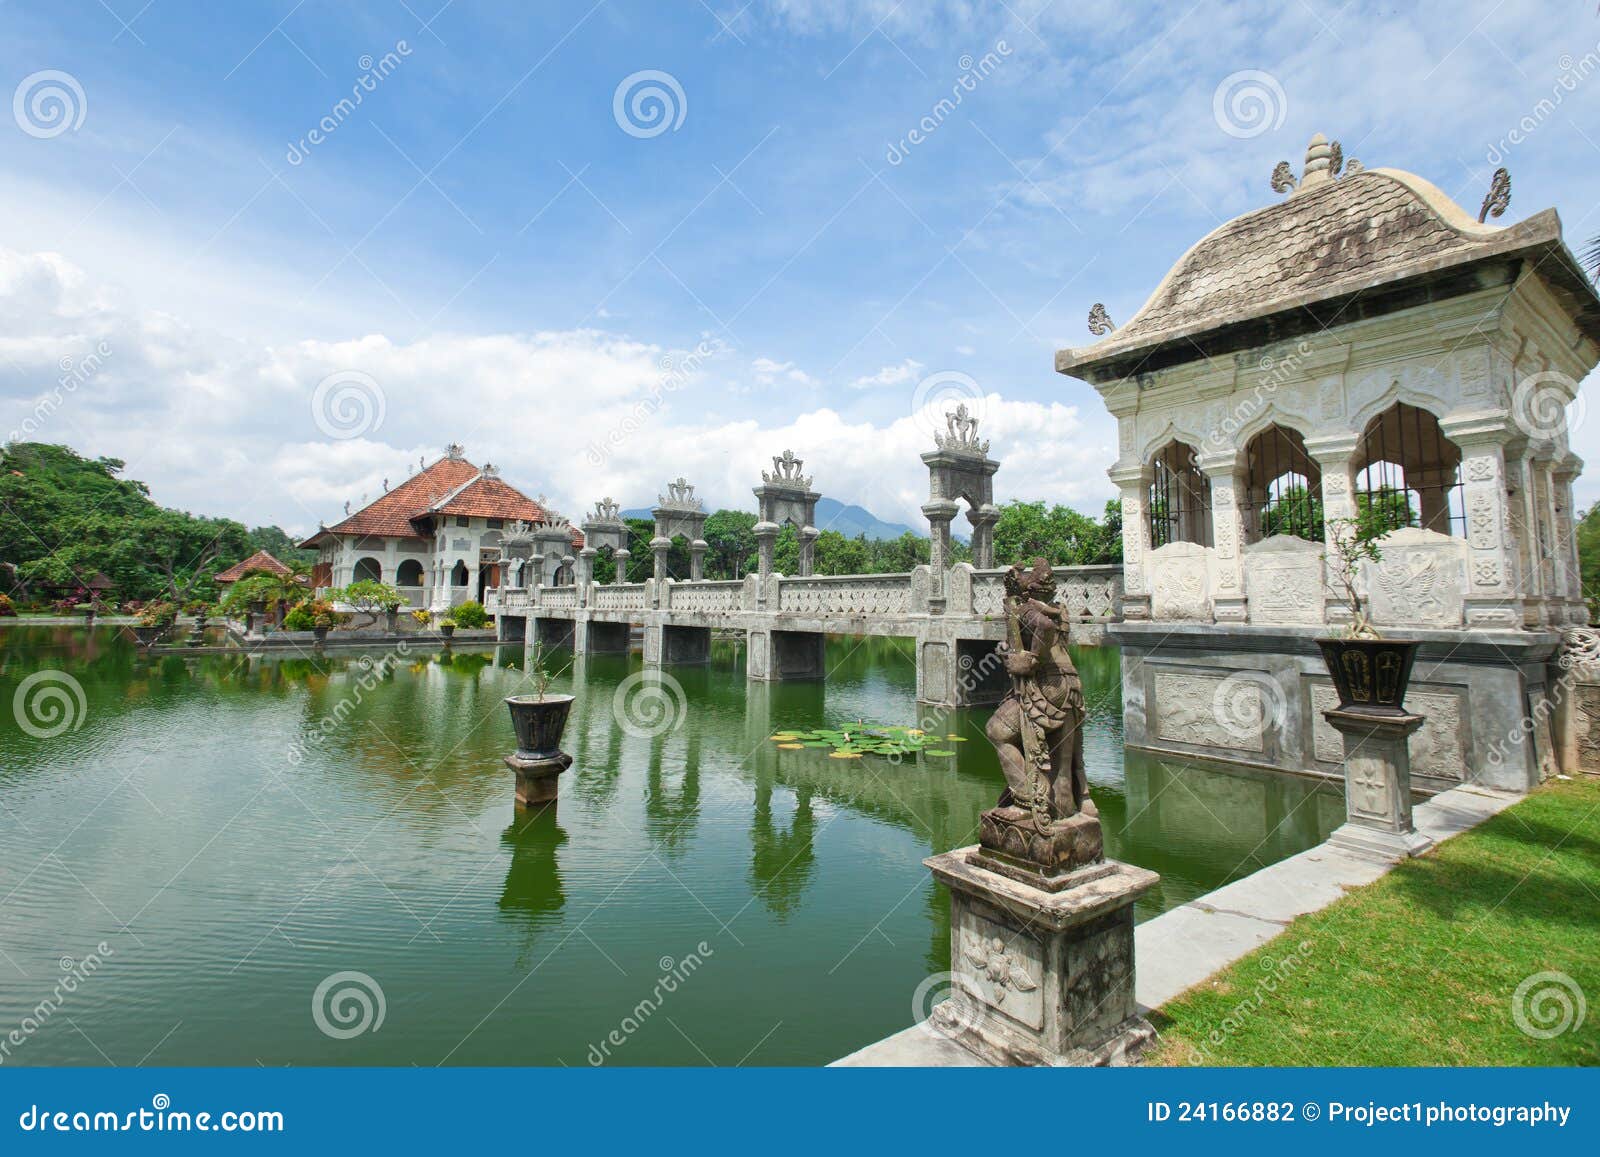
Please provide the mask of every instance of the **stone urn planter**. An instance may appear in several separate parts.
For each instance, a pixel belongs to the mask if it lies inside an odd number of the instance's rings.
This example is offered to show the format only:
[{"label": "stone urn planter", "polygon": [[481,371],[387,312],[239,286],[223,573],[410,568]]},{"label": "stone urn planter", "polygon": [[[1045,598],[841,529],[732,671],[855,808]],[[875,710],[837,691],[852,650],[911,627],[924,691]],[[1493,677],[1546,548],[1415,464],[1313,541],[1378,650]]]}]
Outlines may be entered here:
[{"label": "stone urn planter", "polygon": [[456,628],[456,624],[452,623],[446,623],[440,625],[439,629],[444,638],[448,640],[452,638]]},{"label": "stone urn planter", "polygon": [[329,631],[328,627],[317,626],[319,627],[313,627],[313,634],[316,642],[319,646],[324,643]]},{"label": "stone urn planter", "polygon": [[132,627],[138,647],[148,648],[157,642],[166,628],[159,625],[136,625]]},{"label": "stone urn planter", "polygon": [[1340,710],[1371,715],[1397,717],[1405,715],[1404,698],[1420,641],[1380,638],[1318,638],[1318,644],[1338,695]]},{"label": "stone urn planter", "polygon": [[93,626],[96,615],[96,609],[93,603],[83,605],[82,609],[86,625]]},{"label": "stone urn planter", "polygon": [[398,609],[390,609],[385,611],[385,628],[387,632],[392,633],[398,631]]},{"label": "stone urn planter", "polygon": [[572,757],[560,750],[560,743],[573,701],[572,695],[519,695],[505,698],[517,737],[518,750],[504,758],[506,763],[516,774],[516,801],[526,807],[550,804],[556,800],[558,776],[572,764]]}]

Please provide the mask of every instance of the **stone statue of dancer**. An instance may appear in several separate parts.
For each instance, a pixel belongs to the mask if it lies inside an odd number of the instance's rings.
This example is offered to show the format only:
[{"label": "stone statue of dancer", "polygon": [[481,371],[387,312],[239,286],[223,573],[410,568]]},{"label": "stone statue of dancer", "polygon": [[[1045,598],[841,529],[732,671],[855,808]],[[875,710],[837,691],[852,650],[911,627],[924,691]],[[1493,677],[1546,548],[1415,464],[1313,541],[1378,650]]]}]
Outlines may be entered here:
[{"label": "stone statue of dancer", "polygon": [[1055,600],[1056,587],[1052,571],[1045,559],[1035,559],[1031,568],[1013,565],[1004,578],[1007,639],[1000,649],[1012,686],[988,723],[986,733],[994,745],[1008,785],[995,808],[985,813],[979,841],[991,850],[1059,872],[1099,859],[1102,849],[1096,808],[1089,798],[1083,751],[1084,701],[1080,679],[1068,653],[1068,631]]}]

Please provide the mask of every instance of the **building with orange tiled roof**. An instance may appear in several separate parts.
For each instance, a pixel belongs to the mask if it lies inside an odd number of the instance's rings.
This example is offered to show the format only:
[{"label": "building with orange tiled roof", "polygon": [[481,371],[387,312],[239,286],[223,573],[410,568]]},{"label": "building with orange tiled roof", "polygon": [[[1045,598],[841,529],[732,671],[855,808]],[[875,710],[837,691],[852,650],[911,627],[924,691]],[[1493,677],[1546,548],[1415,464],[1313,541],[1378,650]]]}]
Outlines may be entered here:
[{"label": "building with orange tiled roof", "polygon": [[252,573],[265,573],[286,577],[293,573],[290,567],[265,550],[259,550],[250,557],[218,573],[213,579],[214,584],[228,585]]},{"label": "building with orange tiled roof", "polygon": [[[412,606],[444,610],[470,599],[482,602],[486,592],[499,584],[502,532],[513,522],[537,523],[547,516],[543,507],[501,479],[493,465],[476,466],[466,459],[461,445],[452,443],[445,456],[424,467],[371,502],[332,525],[326,525],[299,545],[320,551],[312,582],[319,592],[369,578],[399,587]],[[581,545],[581,535],[574,531],[574,547]]]}]

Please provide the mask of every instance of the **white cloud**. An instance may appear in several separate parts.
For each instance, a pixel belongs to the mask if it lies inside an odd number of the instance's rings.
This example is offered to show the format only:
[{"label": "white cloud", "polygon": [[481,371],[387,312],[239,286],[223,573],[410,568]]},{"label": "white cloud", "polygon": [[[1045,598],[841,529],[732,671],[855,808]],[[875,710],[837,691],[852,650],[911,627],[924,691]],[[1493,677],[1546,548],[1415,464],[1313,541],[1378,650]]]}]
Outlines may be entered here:
[{"label": "white cloud", "polygon": [[765,357],[758,357],[751,362],[751,368],[759,383],[765,385],[775,385],[780,378],[786,381],[814,388],[821,383],[802,370],[793,361],[779,361]]},{"label": "white cloud", "polygon": [[850,385],[855,389],[870,389],[889,386],[902,385],[916,379],[921,370],[925,368],[923,364],[910,357],[897,364],[882,367],[876,373],[855,379]]},{"label": "white cloud", "polygon": [[[688,397],[732,360],[726,346],[708,340],[697,357],[599,330],[436,336],[403,343],[377,333],[347,340],[254,345],[119,302],[80,269],[56,256],[0,251],[0,432],[36,420],[28,439],[65,442],[81,453],[127,459],[127,476],[146,481],[162,504],[305,532],[403,479],[422,457],[432,461],[449,441],[463,441],[472,461],[498,463],[509,481],[532,494],[544,493],[573,518],[607,493],[627,506],[649,506],[667,479],[685,475],[712,506],[753,507],[750,491],[771,456],[789,447],[802,456],[822,493],[921,528],[928,478],[920,457],[944,419],[934,406],[885,424],[847,419],[832,408],[816,408],[780,423],[710,417]],[[1047,497],[1093,509],[1111,492],[1102,470],[1114,451],[1088,437],[1075,407],[1004,400],[991,393],[975,405],[1004,468],[996,481],[998,496]],[[318,383],[331,374],[354,371],[368,408],[344,416],[324,412],[324,423],[347,417],[355,437],[329,437],[312,409]],[[37,403],[57,391],[62,356],[85,368],[94,354],[94,368],[40,416]],[[779,380],[810,381],[794,364],[758,358],[751,368]],[[887,369],[908,379],[918,367],[909,362]]]}]

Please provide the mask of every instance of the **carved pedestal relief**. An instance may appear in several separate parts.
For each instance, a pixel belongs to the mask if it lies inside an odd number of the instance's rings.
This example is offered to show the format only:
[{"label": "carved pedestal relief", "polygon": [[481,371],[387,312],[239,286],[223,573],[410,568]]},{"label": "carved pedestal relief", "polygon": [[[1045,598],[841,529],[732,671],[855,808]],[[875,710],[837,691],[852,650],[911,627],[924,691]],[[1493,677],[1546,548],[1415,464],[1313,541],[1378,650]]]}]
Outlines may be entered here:
[{"label": "carved pedestal relief", "polygon": [[1382,556],[1379,562],[1363,564],[1362,573],[1370,604],[1372,622],[1381,626],[1411,626],[1447,629],[1461,626],[1463,615],[1463,567],[1467,546],[1460,540],[1440,533],[1414,528],[1401,528],[1377,540]]},{"label": "carved pedestal relief", "polygon": [[[1464,781],[1468,735],[1463,727],[1461,693],[1449,690],[1430,690],[1414,687],[1405,695],[1408,710],[1424,716],[1427,721],[1408,741],[1412,777],[1425,781],[1421,786],[1437,790]],[[1310,689],[1313,757],[1320,763],[1338,766],[1344,759],[1342,736],[1324,719],[1323,712],[1337,707],[1337,696],[1330,684],[1313,684]]]},{"label": "carved pedestal relief", "polygon": [[1249,600],[1250,621],[1255,624],[1274,625],[1320,625],[1324,622],[1323,546],[1288,535],[1278,535],[1248,546],[1244,552],[1244,571]]},{"label": "carved pedestal relief", "polygon": [[1192,543],[1178,542],[1166,545],[1150,553],[1152,617],[1158,620],[1210,621],[1207,548]]}]

